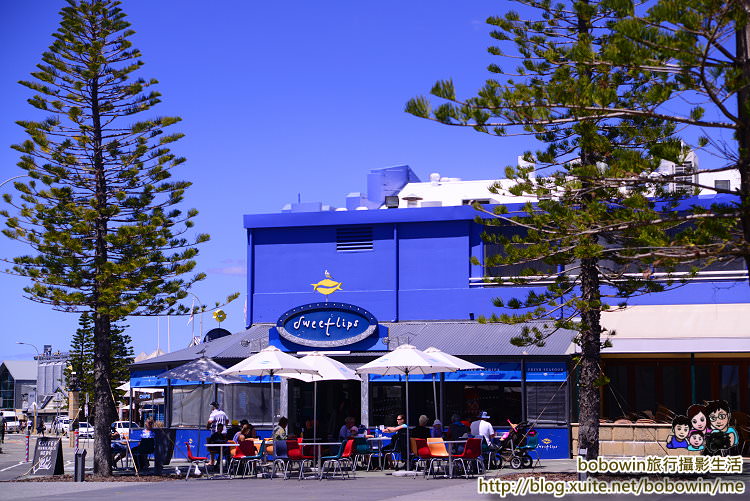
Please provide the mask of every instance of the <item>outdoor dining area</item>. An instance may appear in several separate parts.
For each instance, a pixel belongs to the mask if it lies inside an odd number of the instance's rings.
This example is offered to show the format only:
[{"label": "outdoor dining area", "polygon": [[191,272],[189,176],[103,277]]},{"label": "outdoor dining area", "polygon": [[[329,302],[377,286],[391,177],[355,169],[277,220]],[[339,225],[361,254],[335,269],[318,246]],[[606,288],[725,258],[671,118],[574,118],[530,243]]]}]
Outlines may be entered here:
[{"label": "outdoor dining area", "polygon": [[[467,477],[485,472],[487,461],[491,462],[483,437],[468,434],[452,438],[438,420],[431,430],[425,427],[427,416],[420,416],[419,426],[413,426],[409,412],[409,376],[477,369],[481,367],[433,348],[422,351],[409,344],[404,344],[380,357],[354,369],[319,352],[312,352],[299,358],[270,345],[227,369],[204,356],[160,374],[161,379],[228,385],[244,381],[243,376],[269,377],[272,385],[275,377],[295,379],[313,386],[314,412],[311,436],[294,437],[286,432],[287,420],[281,416],[269,437],[259,437],[247,422],[242,428],[226,430],[230,422],[216,401],[211,403],[213,410],[206,420],[212,434],[202,443],[191,440],[184,442],[188,467],[183,473],[185,480],[195,477],[209,480],[215,478],[355,479],[357,471],[384,472],[393,468],[393,475],[423,475],[438,478]],[[405,413],[399,415],[393,426],[356,427],[348,419],[336,441],[318,433],[317,384],[322,381],[351,380],[358,381],[370,374],[403,376],[405,380]],[[271,416],[277,415],[271,388]],[[202,446],[206,452],[199,455],[197,451]]]}]

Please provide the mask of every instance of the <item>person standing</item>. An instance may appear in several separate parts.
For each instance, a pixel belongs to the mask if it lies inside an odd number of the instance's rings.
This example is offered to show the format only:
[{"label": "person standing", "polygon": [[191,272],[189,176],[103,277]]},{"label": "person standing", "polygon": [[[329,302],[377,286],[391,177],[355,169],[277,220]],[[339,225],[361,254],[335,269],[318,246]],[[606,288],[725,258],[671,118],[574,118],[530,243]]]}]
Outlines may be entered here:
[{"label": "person standing", "polygon": [[219,404],[215,401],[210,404],[212,408],[207,424],[207,429],[209,429],[214,433],[218,431],[218,425],[221,424],[222,425],[221,429],[222,429],[221,433],[224,434],[229,420],[227,414],[222,410],[219,409]]}]

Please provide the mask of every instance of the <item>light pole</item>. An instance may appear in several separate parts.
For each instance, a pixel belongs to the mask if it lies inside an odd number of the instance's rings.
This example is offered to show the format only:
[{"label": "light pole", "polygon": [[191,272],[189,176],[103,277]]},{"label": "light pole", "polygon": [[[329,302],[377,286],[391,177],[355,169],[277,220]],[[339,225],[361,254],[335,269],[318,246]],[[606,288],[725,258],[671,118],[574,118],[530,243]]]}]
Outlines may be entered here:
[{"label": "light pole", "polygon": [[[204,310],[202,301],[200,299],[197,295],[192,292],[188,291],[189,295],[190,293],[194,298],[198,300],[199,306],[201,308],[200,315],[200,340],[202,340],[203,332],[203,314]],[[191,343],[193,343],[195,338],[194,333],[193,336],[193,340],[191,340]]]},{"label": "light pole", "polygon": [[[34,395],[33,410],[33,430],[36,431],[37,423],[38,396],[39,380],[39,367],[40,353],[37,347],[33,344],[25,342],[17,341],[16,340],[16,344],[32,346],[34,348],[37,354],[36,360],[37,362],[37,381]],[[21,175],[17,177],[22,177]]]}]

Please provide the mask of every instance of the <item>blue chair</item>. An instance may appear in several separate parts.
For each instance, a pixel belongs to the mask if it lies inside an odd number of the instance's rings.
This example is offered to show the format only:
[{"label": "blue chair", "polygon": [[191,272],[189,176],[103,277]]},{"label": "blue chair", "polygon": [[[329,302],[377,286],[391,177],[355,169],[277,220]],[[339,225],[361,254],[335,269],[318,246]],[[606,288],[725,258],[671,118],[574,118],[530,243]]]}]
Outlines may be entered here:
[{"label": "blue chair", "polygon": [[[532,430],[527,434],[526,443],[517,449],[521,452],[522,466],[525,467],[530,467],[534,468],[538,466],[540,462],[540,456],[537,450],[539,439],[538,431]],[[532,453],[535,455],[536,461],[532,458]]]},{"label": "blue chair", "polygon": [[287,448],[287,444],[285,440],[273,440],[273,454],[272,463],[271,478],[274,478],[278,467],[284,472],[284,478],[287,478],[287,471],[289,464],[289,460]]}]

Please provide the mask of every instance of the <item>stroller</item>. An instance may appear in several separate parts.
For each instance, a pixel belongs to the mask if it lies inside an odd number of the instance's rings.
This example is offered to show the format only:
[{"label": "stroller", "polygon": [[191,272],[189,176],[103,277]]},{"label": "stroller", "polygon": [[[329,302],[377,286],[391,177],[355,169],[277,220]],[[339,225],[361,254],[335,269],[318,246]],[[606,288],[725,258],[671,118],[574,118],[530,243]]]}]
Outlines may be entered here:
[{"label": "stroller", "polygon": [[508,419],[511,429],[501,437],[495,449],[489,451],[488,467],[493,466],[501,469],[504,463],[509,463],[513,469],[527,468],[533,465],[533,460],[529,452],[535,449],[538,443],[538,433],[527,421],[523,421],[515,425]]}]

